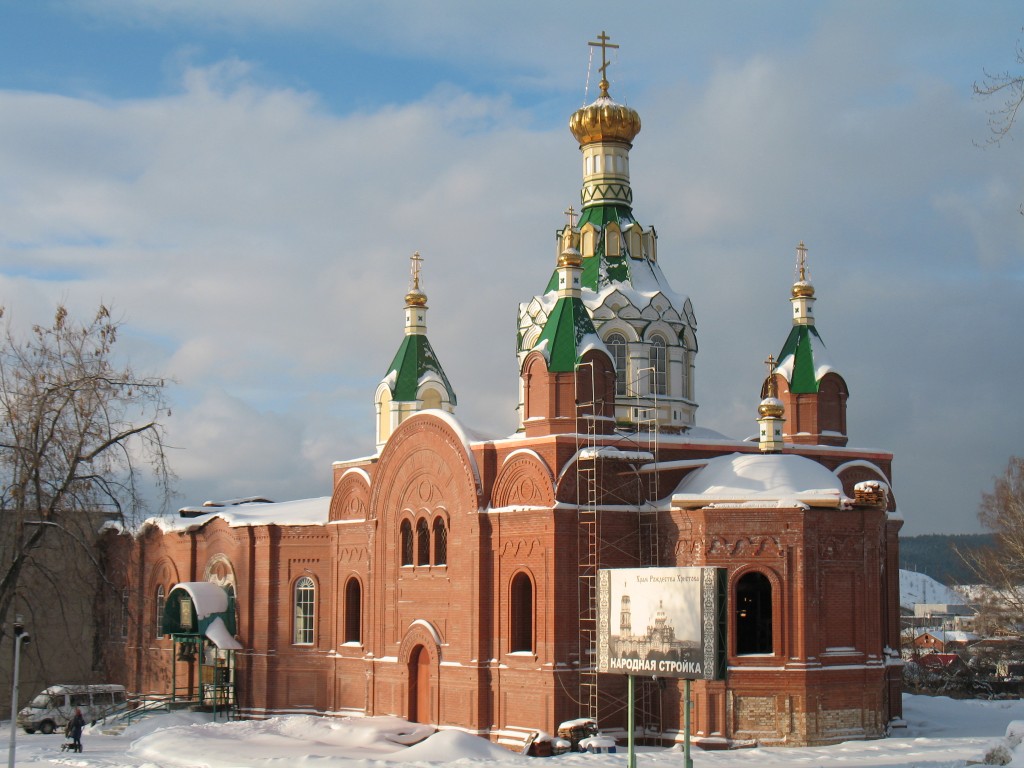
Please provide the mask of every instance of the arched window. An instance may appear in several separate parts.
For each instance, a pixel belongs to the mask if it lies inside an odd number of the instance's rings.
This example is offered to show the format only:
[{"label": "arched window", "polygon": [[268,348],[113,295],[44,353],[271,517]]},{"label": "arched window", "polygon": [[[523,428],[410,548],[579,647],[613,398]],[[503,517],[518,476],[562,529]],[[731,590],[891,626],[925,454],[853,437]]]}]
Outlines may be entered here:
[{"label": "arched window", "polygon": [[533,620],[534,614],[532,582],[527,573],[521,572],[513,577],[510,587],[510,629],[509,648],[510,652],[533,651]]},{"label": "arched window", "polygon": [[401,565],[406,566],[410,566],[414,564],[413,555],[414,551],[413,547],[412,528],[411,524],[409,520],[403,520],[400,527]]},{"label": "arched window", "polygon": [[651,394],[662,395],[667,394],[667,352],[665,339],[656,335],[651,337],[649,358],[651,370]]},{"label": "arched window", "polygon": [[346,584],[345,591],[344,630],[344,643],[361,643],[361,585],[356,577],[351,577]]},{"label": "arched window", "polygon": [[619,333],[612,333],[605,339],[605,343],[611,353],[616,373],[616,395],[627,395],[627,343],[625,337]]},{"label": "arched window", "polygon": [[430,565],[430,534],[428,522],[425,518],[420,518],[417,522],[416,529],[417,551],[417,565]]},{"label": "arched window", "polygon": [[751,572],[744,575],[738,580],[735,590],[735,631],[737,655],[764,654],[773,654],[772,599],[772,590],[770,581],[763,573]]},{"label": "arched window", "polygon": [[164,585],[158,585],[155,600],[155,636],[158,640],[164,636],[163,629],[163,617],[166,600]]},{"label": "arched window", "polygon": [[315,584],[311,578],[304,576],[296,581],[294,591],[294,644],[309,645],[313,644],[314,638],[315,604]]},{"label": "arched window", "polygon": [[433,526],[433,565],[442,565],[446,564],[447,556],[447,530],[444,519],[439,516],[434,519]]}]

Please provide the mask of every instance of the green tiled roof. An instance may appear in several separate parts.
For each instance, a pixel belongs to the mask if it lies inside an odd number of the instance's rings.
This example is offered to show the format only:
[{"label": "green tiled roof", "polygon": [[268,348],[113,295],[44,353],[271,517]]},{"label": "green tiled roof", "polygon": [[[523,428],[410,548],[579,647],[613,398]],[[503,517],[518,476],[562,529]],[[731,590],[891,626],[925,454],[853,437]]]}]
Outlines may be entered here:
[{"label": "green tiled roof", "polygon": [[573,372],[578,363],[580,343],[585,336],[596,332],[588,312],[581,299],[577,297],[562,297],[558,301],[547,321],[535,347],[540,346],[546,341],[546,353],[548,360],[548,371],[553,372]]},{"label": "green tiled roof", "polygon": [[392,392],[393,401],[410,402],[416,400],[420,381],[423,375],[429,372],[435,373],[441,380],[452,404],[457,405],[456,396],[426,336],[418,334],[406,335],[389,369],[386,377],[396,374]]},{"label": "green tiled roof", "polygon": [[[594,256],[584,258],[581,286],[596,291],[611,281],[628,283],[631,279],[630,262],[625,241],[620,256],[612,258],[605,256],[605,226],[610,223],[617,223],[623,231],[635,221],[630,208],[625,205],[603,204],[585,208],[578,223],[579,229],[590,223],[599,228],[599,236],[596,244]],[[556,290],[558,286],[558,274],[556,268],[544,292]]]},{"label": "green tiled roof", "polygon": [[814,348],[817,344],[824,348],[824,343],[813,325],[794,325],[779,355],[779,362],[780,366],[788,357],[793,356],[792,373],[789,383],[791,391],[795,393],[817,393],[819,389],[819,383],[815,374],[818,367],[815,362]]}]

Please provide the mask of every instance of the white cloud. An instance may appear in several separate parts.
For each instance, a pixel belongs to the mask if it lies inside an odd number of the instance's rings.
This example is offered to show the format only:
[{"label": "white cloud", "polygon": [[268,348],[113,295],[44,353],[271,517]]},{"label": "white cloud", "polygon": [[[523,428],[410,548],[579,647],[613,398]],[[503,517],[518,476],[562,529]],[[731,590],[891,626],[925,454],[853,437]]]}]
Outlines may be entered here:
[{"label": "white cloud", "polygon": [[[228,56],[206,67],[190,63],[186,45],[178,86],[168,95],[126,100],[0,91],[0,296],[18,323],[46,319],[59,299],[87,317],[101,299],[124,312],[128,325],[122,339],[133,355],[178,380],[171,428],[186,501],[259,493],[308,496],[330,491],[330,461],[365,454],[373,446],[372,394],[401,339],[409,254],[423,252],[431,340],[459,396],[459,416],[474,429],[504,434],[515,426],[515,305],[544,287],[555,259],[554,232],[580,188],[580,157],[562,119],[548,129],[550,102],[527,111],[506,93],[480,95],[442,84],[412,102],[338,111],[321,94],[265,83],[263,64]],[[1022,325],[1019,142],[981,153],[971,142],[984,132],[984,111],[961,84],[903,55],[923,56],[920,39],[904,46],[906,25],[879,31],[884,14],[858,21],[827,4],[794,32],[744,46],[715,37],[701,10],[673,48],[670,24],[623,18],[623,38],[635,44],[619,58],[612,95],[639,108],[644,123],[632,161],[637,216],[658,229],[662,265],[673,287],[692,296],[698,319],[698,422],[740,437],[751,434],[764,356],[778,351],[788,331],[793,249],[801,238],[809,244],[821,334],[851,387],[850,430],[855,444],[896,450],[896,487],[911,530],[971,530],[978,493],[1004,465],[1023,424],[1013,405],[1023,366],[1014,334]],[[580,49],[554,21],[532,38],[520,19],[501,29],[500,46],[476,11],[450,15],[449,25],[425,24],[419,6],[386,34],[378,29],[395,7],[355,12],[368,43],[397,48],[416,40],[407,51],[494,69],[526,57],[504,77],[572,82],[573,97],[557,108],[568,118],[585,75]],[[312,3],[219,5],[216,14],[299,28],[322,10],[326,27],[337,25],[338,11]],[[211,3],[135,3],[136,24],[203,18]],[[122,12],[124,3],[96,0],[96,14]]]}]

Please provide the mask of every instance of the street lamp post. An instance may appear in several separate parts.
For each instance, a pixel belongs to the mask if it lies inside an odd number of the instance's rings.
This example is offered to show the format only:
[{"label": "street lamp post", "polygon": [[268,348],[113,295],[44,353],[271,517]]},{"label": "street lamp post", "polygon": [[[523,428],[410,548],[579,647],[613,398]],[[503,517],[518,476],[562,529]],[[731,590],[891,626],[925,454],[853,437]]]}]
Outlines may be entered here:
[{"label": "street lamp post", "polygon": [[25,630],[20,614],[16,619],[13,626],[14,656],[12,682],[11,731],[9,745],[8,768],[14,768],[15,762],[18,704],[19,670],[22,644],[30,642],[30,634]]}]

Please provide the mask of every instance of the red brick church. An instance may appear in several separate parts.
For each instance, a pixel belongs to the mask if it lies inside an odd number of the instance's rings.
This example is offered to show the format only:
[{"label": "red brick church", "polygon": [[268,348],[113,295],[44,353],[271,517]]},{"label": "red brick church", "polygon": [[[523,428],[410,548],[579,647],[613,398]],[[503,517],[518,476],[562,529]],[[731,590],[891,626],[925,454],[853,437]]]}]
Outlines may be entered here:
[{"label": "red brick church", "polygon": [[[693,735],[707,747],[749,743],[801,745],[880,737],[901,714],[897,534],[901,525],[890,489],[892,454],[848,447],[845,381],[829,359],[815,324],[806,248],[798,246],[789,333],[765,381],[751,381],[751,427],[758,421],[759,441],[730,439],[696,424],[696,321],[690,300],[669,287],[661,266],[677,267],[675,257],[658,253],[656,230],[634,218],[629,156],[641,117],[610,98],[604,61],[599,97],[569,119],[584,160],[581,206],[557,233],[553,273],[538,276],[539,293],[518,306],[519,429],[511,436],[484,438],[460,423],[454,389],[427,338],[427,298],[420,286],[420,259],[415,256],[401,343],[375,394],[377,453],[335,463],[323,498],[280,503],[255,498],[184,508],[174,520],[151,520],[135,533],[108,531],[104,541],[109,577],[123,589],[105,652],[112,678],[138,692],[189,695],[253,718],[276,713],[395,715],[508,742],[578,717],[594,718],[607,733],[624,730],[625,677],[595,672],[598,568],[709,565],[727,569],[727,679],[693,683]],[[637,725],[666,742],[682,735],[681,680],[642,678]],[[785,298],[779,297],[779,342],[785,330]]]}]

